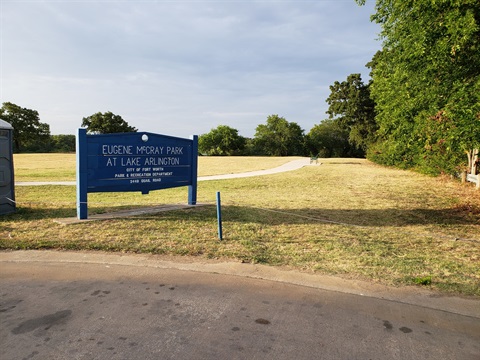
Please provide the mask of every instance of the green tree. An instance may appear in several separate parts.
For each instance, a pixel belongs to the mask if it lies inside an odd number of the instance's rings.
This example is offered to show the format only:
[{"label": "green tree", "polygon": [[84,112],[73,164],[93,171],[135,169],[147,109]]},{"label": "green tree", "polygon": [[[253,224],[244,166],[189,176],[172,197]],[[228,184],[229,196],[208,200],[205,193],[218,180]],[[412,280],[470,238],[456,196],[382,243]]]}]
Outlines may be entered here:
[{"label": "green tree", "polygon": [[75,135],[52,135],[51,137],[52,147],[52,151],[55,152],[75,152],[76,150],[76,139]]},{"label": "green tree", "polygon": [[[372,72],[373,81],[371,92],[376,105],[379,142],[369,151],[369,157],[379,162],[410,167],[414,166],[431,173],[455,172],[466,163],[465,153],[480,146],[480,6],[477,0],[377,0],[375,13],[371,19],[381,25],[382,52],[376,57]],[[356,1],[362,4],[366,1]]]},{"label": "green tree", "polygon": [[275,114],[268,116],[266,124],[261,124],[257,126],[254,138],[255,146],[263,155],[278,156],[304,155],[304,131],[296,122],[288,122],[286,119]]},{"label": "green tree", "polygon": [[15,152],[20,152],[35,149],[42,151],[47,151],[46,146],[48,145],[50,137],[50,129],[48,124],[40,122],[38,111],[21,107],[6,101],[0,109],[0,118],[13,126],[13,147]]},{"label": "green tree", "polygon": [[87,128],[87,133],[93,134],[95,133],[99,134],[116,133],[135,132],[138,130],[136,128],[129,125],[120,115],[116,115],[111,112],[107,112],[103,113],[99,112],[84,118],[83,117],[82,126],[83,127]]},{"label": "green tree", "polygon": [[347,77],[346,81],[340,82],[336,81],[330,86],[331,94],[326,100],[329,105],[327,112],[331,119],[335,119],[339,127],[347,131],[349,142],[353,145],[365,151],[374,140],[377,128],[375,120],[375,105],[370,96],[369,85],[365,85],[362,80],[360,74],[352,74]]},{"label": "green tree", "polygon": [[217,128],[213,129],[208,133],[199,136],[199,149],[200,153],[208,155],[238,155],[244,151],[246,144],[246,139],[238,134],[238,130],[224,125],[219,125]]},{"label": "green tree", "polygon": [[306,136],[306,147],[311,157],[316,155],[327,158],[330,157],[360,157],[364,155],[363,151],[359,150],[354,146],[351,145],[349,141],[349,134],[346,129],[339,126],[338,122],[332,119],[326,119],[312,128]]}]

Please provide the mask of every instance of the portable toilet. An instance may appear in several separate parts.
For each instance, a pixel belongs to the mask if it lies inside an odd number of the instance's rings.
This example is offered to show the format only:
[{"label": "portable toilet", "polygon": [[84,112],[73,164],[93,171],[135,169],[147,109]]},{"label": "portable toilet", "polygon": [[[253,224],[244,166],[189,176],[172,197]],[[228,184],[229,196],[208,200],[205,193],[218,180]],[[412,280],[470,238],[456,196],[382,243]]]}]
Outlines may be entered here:
[{"label": "portable toilet", "polygon": [[13,127],[8,123],[0,119],[0,215],[15,212],[16,206],[15,206],[14,183],[13,154]]}]

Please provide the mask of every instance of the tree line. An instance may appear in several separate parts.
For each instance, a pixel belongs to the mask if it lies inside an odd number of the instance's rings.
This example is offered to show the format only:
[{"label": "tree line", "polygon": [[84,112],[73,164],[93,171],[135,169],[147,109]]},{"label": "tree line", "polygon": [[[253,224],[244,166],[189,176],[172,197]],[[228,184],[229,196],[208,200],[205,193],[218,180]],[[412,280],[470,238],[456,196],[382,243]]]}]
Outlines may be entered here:
[{"label": "tree line", "polygon": [[295,122],[290,122],[276,113],[268,116],[265,124],[258,125],[253,138],[246,138],[238,134],[238,130],[225,125],[220,125],[209,132],[199,136],[199,152],[203,155],[225,156],[234,155],[257,156],[308,156],[331,157],[361,157],[365,155],[364,151],[358,146],[348,140],[349,132],[342,128],[333,120],[326,120],[315,126],[307,133]]},{"label": "tree line", "polygon": [[[359,156],[364,156],[365,152],[359,143],[355,143],[358,139],[350,141],[348,131],[336,120],[326,120],[319,124],[314,126],[308,134],[295,122],[290,122],[275,113],[267,117],[266,123],[257,126],[255,135],[252,139],[239,135],[238,130],[226,125],[220,125],[209,132],[199,136],[199,154],[204,155],[222,156],[229,155],[288,156],[354,157]],[[13,147],[15,153],[28,152],[75,152],[75,135],[50,135],[49,124],[40,122],[38,111],[20,107],[7,101],[0,109],[0,119],[5,120],[13,126]],[[136,128],[130,125],[119,115],[109,112],[99,113],[83,118],[81,126],[87,128],[87,134],[137,132]]]},{"label": "tree line", "polygon": [[[49,124],[40,122],[39,111],[21,107],[10,102],[5,102],[0,109],[0,119],[5,121],[13,126],[13,151],[16,153],[37,153],[60,152],[76,152],[76,139],[75,135],[51,135]],[[90,116],[83,118],[81,126],[86,128],[89,133],[110,133],[133,132],[138,130],[134,127],[130,126],[121,116],[108,112],[103,113],[99,112]]]},{"label": "tree line", "polygon": [[[331,85],[327,112],[328,116],[307,133],[297,124],[275,114],[268,116],[265,123],[258,125],[253,138],[241,137],[236,129],[222,125],[199,137],[199,151],[206,155],[261,155],[284,156],[296,155],[328,157],[364,157],[381,164],[414,169],[431,174],[455,174],[478,161],[478,150],[480,146],[480,5],[478,0],[377,0],[371,20],[380,25],[382,47],[365,66],[371,71],[368,83],[363,82],[360,74],[354,73]],[[5,102],[0,111],[0,118],[15,126],[14,143],[15,151],[44,151],[50,146],[54,149],[63,147],[69,135],[49,136],[49,125],[40,123],[37,111],[20,108]],[[93,132],[112,132],[137,131],[118,116],[110,113],[96,114],[83,119],[82,125]],[[363,6],[367,0],[354,0]]]}]

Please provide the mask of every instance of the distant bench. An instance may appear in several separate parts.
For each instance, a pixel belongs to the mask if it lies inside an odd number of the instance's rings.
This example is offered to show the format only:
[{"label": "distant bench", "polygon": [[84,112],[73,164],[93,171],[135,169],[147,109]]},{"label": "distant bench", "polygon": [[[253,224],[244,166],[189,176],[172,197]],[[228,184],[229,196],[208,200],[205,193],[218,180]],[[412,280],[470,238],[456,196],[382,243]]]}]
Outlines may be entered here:
[{"label": "distant bench", "polygon": [[310,157],[310,163],[311,165],[314,161],[317,165],[318,163],[318,156],[319,155]]}]

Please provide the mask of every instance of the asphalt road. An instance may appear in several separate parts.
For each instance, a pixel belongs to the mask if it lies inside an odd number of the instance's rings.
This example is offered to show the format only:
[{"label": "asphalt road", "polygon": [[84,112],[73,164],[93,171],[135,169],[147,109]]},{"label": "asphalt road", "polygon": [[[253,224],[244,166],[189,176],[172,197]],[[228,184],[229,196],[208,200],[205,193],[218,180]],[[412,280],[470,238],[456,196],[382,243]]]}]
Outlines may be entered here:
[{"label": "asphalt road", "polygon": [[153,257],[55,252],[0,252],[0,355],[1,360],[20,359],[233,359],[442,359],[480,360],[480,300],[449,297],[429,292],[415,293],[415,297],[394,289],[376,292],[374,287],[356,285],[348,289],[348,284],[338,279],[340,289],[334,291],[335,278],[324,278],[328,284],[322,288],[322,280],[299,285],[286,280],[306,276],[298,273],[264,271],[269,276],[262,276],[263,267],[252,267],[248,264],[225,264],[221,266],[187,263],[176,266]]}]

